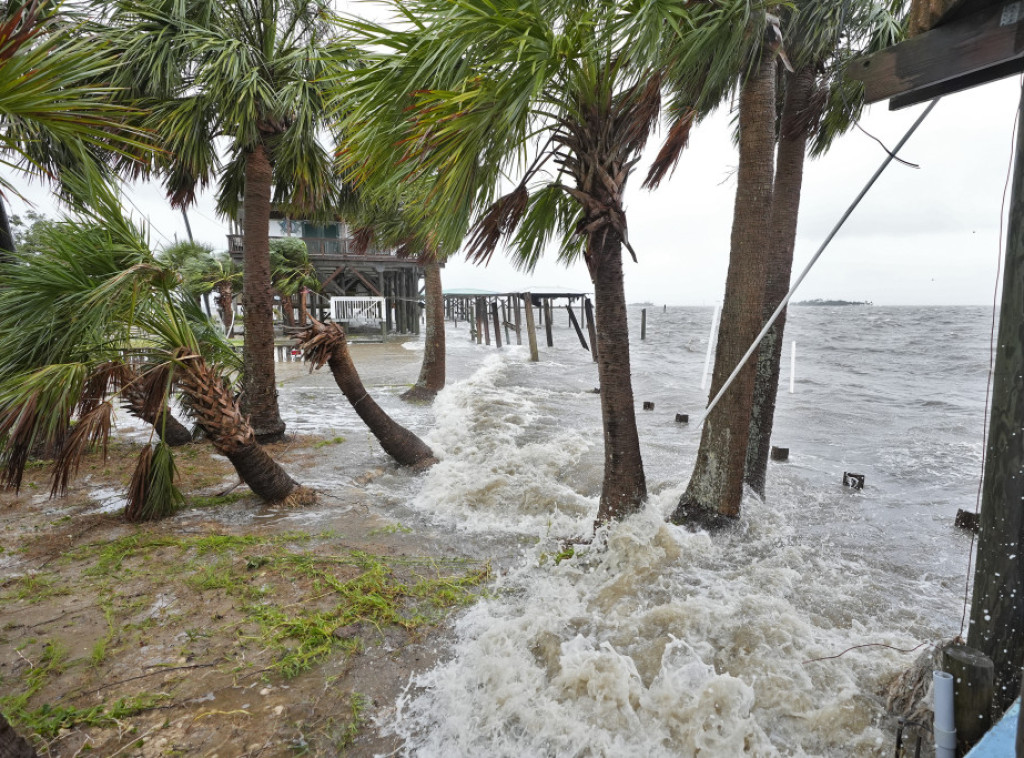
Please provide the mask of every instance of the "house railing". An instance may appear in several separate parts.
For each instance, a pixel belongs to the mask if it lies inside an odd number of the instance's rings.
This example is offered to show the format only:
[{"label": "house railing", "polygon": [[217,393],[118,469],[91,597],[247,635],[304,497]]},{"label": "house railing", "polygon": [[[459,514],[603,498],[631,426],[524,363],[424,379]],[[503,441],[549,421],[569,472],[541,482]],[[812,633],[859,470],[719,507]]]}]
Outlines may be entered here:
[{"label": "house railing", "polygon": [[[359,255],[351,249],[348,238],[334,238],[300,237],[306,243],[309,256],[335,256],[339,255],[352,256]],[[243,250],[243,235],[228,235],[229,252],[240,254]],[[375,246],[371,246],[366,252],[366,256],[385,256],[394,257],[393,253],[379,250]]]}]

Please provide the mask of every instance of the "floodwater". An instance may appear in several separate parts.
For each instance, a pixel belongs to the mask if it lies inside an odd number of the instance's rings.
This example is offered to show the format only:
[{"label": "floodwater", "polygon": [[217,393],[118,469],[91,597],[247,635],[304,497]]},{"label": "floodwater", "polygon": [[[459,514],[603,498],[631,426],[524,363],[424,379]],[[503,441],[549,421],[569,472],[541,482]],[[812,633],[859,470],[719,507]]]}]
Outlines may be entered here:
[{"label": "floodwater", "polygon": [[[404,738],[409,756],[839,756],[891,754],[895,736],[879,692],[914,657],[877,644],[906,650],[959,633],[970,539],[952,527],[957,507],[973,509],[980,475],[991,314],[984,308],[793,307],[790,312],[774,444],[791,448],[790,463],[772,463],[765,502],[747,496],[739,529],[720,535],[693,534],[663,522],[685,488],[699,440],[698,420],[708,395],[700,388],[712,308],[648,308],[648,340],[639,341],[640,308],[631,307],[632,371],[650,500],[644,513],[601,531],[595,545],[560,558],[560,540],[587,533],[596,513],[603,457],[596,367],[560,313],[553,348],[541,347],[541,363],[530,363],[525,347],[496,348],[471,344],[465,324],[447,326],[449,385],[432,407],[408,406],[396,397],[417,375],[420,342],[358,347],[354,357],[379,403],[430,443],[442,461],[425,473],[411,474],[392,467],[326,375],[284,381],[281,405],[290,429],[357,439],[343,470],[311,469],[303,482],[322,488],[344,485],[369,468],[382,471],[366,488],[381,513],[445,540],[463,554],[494,555],[500,574],[494,591],[458,618],[453,657],[411,682],[389,727]],[[788,393],[790,340],[797,341],[796,392]],[[863,492],[841,486],[846,471],[865,475]],[[675,413],[690,413],[691,424],[676,424]],[[656,403],[652,412],[638,410],[644,400]]]}]

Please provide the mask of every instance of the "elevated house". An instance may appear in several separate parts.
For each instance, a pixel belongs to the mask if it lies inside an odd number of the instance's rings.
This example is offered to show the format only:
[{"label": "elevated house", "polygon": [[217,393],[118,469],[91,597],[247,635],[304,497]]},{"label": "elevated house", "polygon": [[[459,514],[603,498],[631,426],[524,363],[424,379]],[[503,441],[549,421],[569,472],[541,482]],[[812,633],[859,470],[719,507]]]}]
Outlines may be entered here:
[{"label": "elevated house", "polygon": [[[419,334],[420,328],[422,266],[414,259],[398,257],[394,250],[382,250],[372,246],[363,254],[354,251],[347,225],[342,221],[326,224],[288,218],[278,211],[271,211],[269,238],[299,238],[304,241],[321,286],[321,295],[309,292],[307,305],[313,313],[328,311],[330,297],[367,298],[383,298],[385,302],[383,321],[388,333]],[[231,232],[228,236],[228,249],[233,259],[240,264],[243,258],[242,220],[231,221]]]}]

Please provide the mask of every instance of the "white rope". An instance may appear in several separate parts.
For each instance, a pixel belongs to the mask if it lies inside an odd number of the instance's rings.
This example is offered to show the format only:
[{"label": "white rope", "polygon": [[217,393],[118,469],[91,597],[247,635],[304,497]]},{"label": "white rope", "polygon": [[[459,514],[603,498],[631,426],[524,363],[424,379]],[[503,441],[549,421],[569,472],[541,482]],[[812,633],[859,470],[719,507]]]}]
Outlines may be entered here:
[{"label": "white rope", "polygon": [[768,320],[747,351],[705,410],[704,416],[699,423],[703,425],[714,408],[758,347],[761,341],[787,305],[799,286],[858,205],[891,162],[895,159],[896,155],[938,103],[940,98],[933,99],[900,141],[887,156],[880,166],[845,212],[793,284],[785,297]]}]

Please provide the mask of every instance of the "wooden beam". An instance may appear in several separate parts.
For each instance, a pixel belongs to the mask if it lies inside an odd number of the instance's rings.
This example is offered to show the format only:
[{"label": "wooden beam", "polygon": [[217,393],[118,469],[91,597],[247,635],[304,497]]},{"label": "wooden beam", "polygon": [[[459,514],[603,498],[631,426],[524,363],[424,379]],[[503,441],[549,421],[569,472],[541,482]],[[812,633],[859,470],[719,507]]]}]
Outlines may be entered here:
[{"label": "wooden beam", "polygon": [[1018,0],[989,7],[945,24],[883,51],[851,61],[847,69],[848,78],[864,83],[866,102],[871,103],[890,98],[898,98],[892,107],[903,107],[991,81],[1024,69],[1024,4]]},{"label": "wooden beam", "polygon": [[332,282],[335,278],[345,270],[348,264],[343,264],[332,272],[320,285],[321,290],[325,289],[328,284]]},{"label": "wooden beam", "polygon": [[362,275],[361,273],[354,269],[350,272],[357,277],[366,287],[378,297],[382,297],[381,292]]}]

